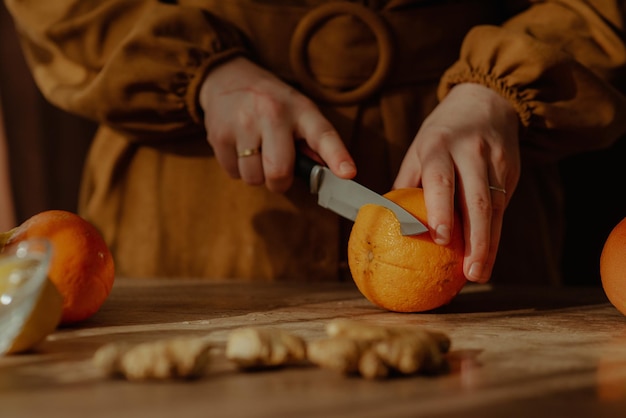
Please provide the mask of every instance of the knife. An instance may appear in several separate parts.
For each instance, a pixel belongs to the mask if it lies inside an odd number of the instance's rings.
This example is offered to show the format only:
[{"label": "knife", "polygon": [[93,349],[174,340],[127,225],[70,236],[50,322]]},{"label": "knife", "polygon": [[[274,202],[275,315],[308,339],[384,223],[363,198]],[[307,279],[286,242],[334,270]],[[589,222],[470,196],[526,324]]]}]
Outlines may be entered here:
[{"label": "knife", "polygon": [[354,221],[360,208],[367,203],[380,205],[391,210],[399,221],[402,235],[417,235],[425,232],[429,229],[417,219],[413,215],[397,204],[367,188],[351,180],[343,179],[336,176],[326,167],[319,164],[298,151],[296,159],[295,170],[296,175],[308,181],[311,193],[318,195],[318,204],[350,220]]}]

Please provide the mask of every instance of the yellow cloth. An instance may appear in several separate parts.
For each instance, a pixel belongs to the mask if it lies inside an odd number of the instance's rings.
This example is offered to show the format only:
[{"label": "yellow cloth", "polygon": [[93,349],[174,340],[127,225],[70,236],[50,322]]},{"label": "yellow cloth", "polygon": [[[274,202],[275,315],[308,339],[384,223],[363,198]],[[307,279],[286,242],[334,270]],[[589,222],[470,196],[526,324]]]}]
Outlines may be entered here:
[{"label": "yellow cloth", "polygon": [[[331,2],[319,0],[182,0],[178,2],[127,0],[110,0],[105,2],[4,0],[16,21],[33,74],[44,95],[57,106],[101,123],[86,165],[80,212],[102,231],[115,256],[118,273],[127,276],[192,276],[212,278],[234,277],[255,280],[336,280],[345,264],[345,240],[351,224],[318,207],[302,181],[282,196],[229,179],[216,162],[207,143],[197,98],[200,82],[215,65],[242,53],[297,87],[313,94],[293,68],[288,53],[294,32],[308,14]],[[622,15],[618,1],[474,1],[387,0],[366,2],[389,30],[393,52],[389,76],[377,93],[354,105],[319,104],[349,146],[359,169],[358,181],[379,192],[389,191],[403,155],[423,120],[453,85],[464,82],[477,82],[495,89],[514,105],[524,126],[521,141],[523,160],[521,181],[506,213],[503,236],[493,281],[558,283],[562,233],[562,199],[557,167],[558,159],[573,153],[606,148],[625,131],[625,99],[611,84],[625,61]],[[335,92],[360,86],[376,68],[379,55],[376,35],[359,19],[340,14],[317,26],[305,47],[310,72],[320,85]]]}]

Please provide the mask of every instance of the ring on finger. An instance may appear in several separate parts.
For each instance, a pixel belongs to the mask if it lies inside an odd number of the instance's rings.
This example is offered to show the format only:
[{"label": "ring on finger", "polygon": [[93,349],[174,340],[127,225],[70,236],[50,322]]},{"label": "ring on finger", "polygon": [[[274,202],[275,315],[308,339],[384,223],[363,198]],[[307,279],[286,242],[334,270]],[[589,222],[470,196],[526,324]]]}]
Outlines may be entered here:
[{"label": "ring on finger", "polygon": [[506,189],[489,185],[491,186],[488,186],[490,190],[496,191],[500,192],[504,194],[508,194],[507,193]]},{"label": "ring on finger", "polygon": [[255,148],[247,148],[237,152],[238,159],[239,158],[243,158],[253,156],[261,153],[261,147],[257,147]]}]

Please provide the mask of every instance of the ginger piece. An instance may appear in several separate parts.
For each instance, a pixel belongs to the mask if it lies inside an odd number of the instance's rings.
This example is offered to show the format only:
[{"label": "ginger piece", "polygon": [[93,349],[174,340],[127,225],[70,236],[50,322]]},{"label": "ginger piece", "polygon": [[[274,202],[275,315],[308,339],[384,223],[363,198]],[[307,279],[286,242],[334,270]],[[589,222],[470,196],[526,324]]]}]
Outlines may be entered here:
[{"label": "ginger piece", "polygon": [[344,373],[356,373],[359,369],[359,360],[369,345],[365,342],[343,337],[332,337],[313,341],[308,343],[307,348],[307,356],[309,361],[321,367]]},{"label": "ginger piece", "polygon": [[337,319],[329,322],[326,327],[326,333],[331,337],[343,337],[358,340],[372,341],[381,340],[390,337],[393,332],[391,327],[386,327],[354,320],[342,319]]},{"label": "ginger piece", "polygon": [[383,378],[388,376],[390,372],[389,367],[386,365],[372,348],[372,341],[361,340],[339,336],[340,337],[331,337],[309,342],[307,349],[308,360],[312,363],[320,367],[345,374],[359,374],[364,377],[369,378]]},{"label": "ginger piece", "polygon": [[364,377],[369,378],[380,378],[387,377],[390,373],[390,369],[372,348],[374,344],[370,341],[343,337],[330,337],[310,342],[307,347],[308,360],[312,363],[320,367],[345,374],[359,374]]},{"label": "ginger piece", "polygon": [[359,360],[358,371],[361,376],[368,379],[382,379],[387,377],[393,372],[390,368],[373,349],[369,348],[363,352]]},{"label": "ginger piece", "polygon": [[121,376],[133,381],[146,380],[162,380],[183,378],[188,379],[201,376],[206,368],[209,361],[209,353],[211,346],[205,339],[193,338],[177,338],[137,344],[133,346],[122,343],[110,343],[97,350],[93,358],[95,365],[111,376]]},{"label": "ginger piece", "polygon": [[376,341],[388,339],[395,335],[404,335],[417,332],[426,333],[433,339],[440,351],[445,353],[449,350],[451,342],[448,336],[440,332],[407,326],[387,326],[365,323],[360,321],[343,319],[337,319],[328,323],[326,329],[328,336],[341,336],[354,339],[372,341]]},{"label": "ginger piece", "polygon": [[416,332],[415,333],[402,335],[396,335],[388,339],[377,342],[373,345],[373,350],[383,362],[403,374],[414,374],[420,372],[435,372],[443,368],[445,361],[443,353],[439,348],[436,341],[428,333]]},{"label": "ginger piece", "polygon": [[306,345],[303,339],[282,329],[268,328],[256,328],[248,327],[234,330],[229,334],[226,346],[226,357],[240,368],[249,369],[275,367],[297,363],[306,360]]},{"label": "ginger piece", "polygon": [[326,329],[328,338],[308,343],[308,360],[319,366],[347,374],[357,373],[366,378],[370,379],[387,377],[393,373],[408,375],[421,372],[428,373],[436,372],[442,369],[446,363],[444,354],[450,349],[450,339],[443,333],[405,326],[399,327],[389,327],[350,320],[336,320],[330,322]]}]

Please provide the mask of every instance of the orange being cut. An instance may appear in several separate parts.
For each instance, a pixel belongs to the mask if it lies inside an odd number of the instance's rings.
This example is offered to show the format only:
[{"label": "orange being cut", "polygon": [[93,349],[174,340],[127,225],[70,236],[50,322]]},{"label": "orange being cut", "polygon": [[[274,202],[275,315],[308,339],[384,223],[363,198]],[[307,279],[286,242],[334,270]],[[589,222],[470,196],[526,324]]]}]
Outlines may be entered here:
[{"label": "orange being cut", "polygon": [[602,286],[609,300],[622,314],[626,315],[626,218],[625,218],[615,226],[609,234],[604,244],[600,258],[600,271]]},{"label": "orange being cut", "polygon": [[[402,236],[400,230],[400,224],[391,210],[378,205],[368,204],[360,209],[352,229],[348,245],[348,262],[353,279],[360,292],[373,304],[391,311],[402,312],[420,312],[434,309],[449,303],[467,283],[462,269],[464,252],[464,245],[460,217],[456,214],[450,243],[444,247],[433,242],[428,232],[414,236]],[[400,205],[425,224],[427,219],[424,201],[423,190],[419,188],[395,189],[384,196]]]}]

